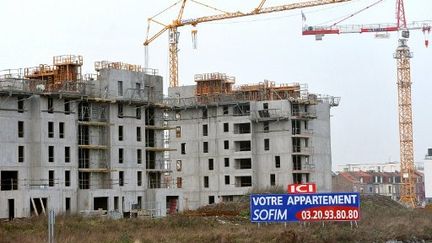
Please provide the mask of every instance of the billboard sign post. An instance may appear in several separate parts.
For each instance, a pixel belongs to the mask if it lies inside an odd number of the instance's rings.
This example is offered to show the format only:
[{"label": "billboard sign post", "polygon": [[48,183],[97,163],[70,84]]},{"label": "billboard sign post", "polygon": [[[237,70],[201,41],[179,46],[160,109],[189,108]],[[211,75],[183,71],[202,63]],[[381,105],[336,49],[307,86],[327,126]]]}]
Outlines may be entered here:
[{"label": "billboard sign post", "polygon": [[252,194],[250,197],[250,218],[251,222],[301,222],[324,221],[356,221],[360,219],[360,197],[359,193],[315,193],[313,194]]}]

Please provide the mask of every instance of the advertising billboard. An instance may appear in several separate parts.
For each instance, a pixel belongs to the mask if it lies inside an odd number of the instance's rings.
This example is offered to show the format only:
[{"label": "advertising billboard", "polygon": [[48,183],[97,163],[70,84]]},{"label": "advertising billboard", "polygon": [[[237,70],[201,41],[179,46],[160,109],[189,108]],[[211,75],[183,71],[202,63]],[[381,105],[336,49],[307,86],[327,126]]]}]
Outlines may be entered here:
[{"label": "advertising billboard", "polygon": [[356,221],[360,219],[360,197],[359,193],[315,193],[313,194],[252,194],[250,197],[250,218],[251,222],[299,222],[322,221]]}]

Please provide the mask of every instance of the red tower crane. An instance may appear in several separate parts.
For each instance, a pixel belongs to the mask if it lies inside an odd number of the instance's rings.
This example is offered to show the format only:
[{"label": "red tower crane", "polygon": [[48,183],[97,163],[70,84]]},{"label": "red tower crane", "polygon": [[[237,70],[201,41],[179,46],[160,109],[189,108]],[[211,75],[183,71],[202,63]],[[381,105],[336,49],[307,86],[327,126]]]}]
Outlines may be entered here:
[{"label": "red tower crane", "polygon": [[410,30],[419,30],[423,31],[425,38],[425,46],[428,47],[429,43],[428,37],[430,33],[432,24],[432,20],[420,21],[416,21],[408,23],[406,20],[403,0],[397,0],[396,7],[396,23],[374,24],[350,25],[337,25],[341,22],[358,14],[383,1],[384,0],[380,0],[363,9],[331,25],[327,26],[311,26],[303,25],[302,35],[314,35],[317,40],[322,40],[323,35],[338,34],[361,33],[380,33],[397,32],[402,31],[402,37],[409,38],[409,36],[406,36]]}]

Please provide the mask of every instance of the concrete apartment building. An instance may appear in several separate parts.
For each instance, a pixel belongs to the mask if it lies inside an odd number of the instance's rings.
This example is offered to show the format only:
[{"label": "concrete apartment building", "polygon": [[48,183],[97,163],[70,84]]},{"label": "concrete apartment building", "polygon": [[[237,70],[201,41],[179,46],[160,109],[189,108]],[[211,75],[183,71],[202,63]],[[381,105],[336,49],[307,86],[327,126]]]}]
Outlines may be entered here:
[{"label": "concrete apartment building", "polygon": [[32,215],[44,214],[49,209],[54,209],[57,213],[90,211],[100,209],[122,213],[129,212],[134,208],[149,208],[156,214],[164,216],[168,209],[176,211],[179,192],[172,189],[177,185],[166,183],[170,178],[170,161],[166,154],[164,114],[162,77],[158,76],[156,70],[145,70],[138,66],[116,62],[97,62],[95,65],[98,75],[81,76],[82,56],[59,56],[54,58],[52,66],[45,65],[16,71],[10,70],[2,72],[0,78],[0,138],[0,206],[0,218],[28,217]]},{"label": "concrete apartment building", "polygon": [[173,172],[174,177],[181,178],[184,207],[191,209],[204,205],[224,201],[231,201],[252,190],[275,186],[286,188],[287,184],[296,183],[315,182],[320,192],[328,192],[332,190],[331,177],[330,114],[330,107],[338,105],[339,99],[332,97],[321,97],[311,94],[299,84],[277,85],[268,81],[254,85],[244,85],[234,88],[235,79],[221,73],[211,73],[195,76],[196,85],[170,88],[168,103],[173,109],[175,119],[167,123],[172,127],[176,130],[170,130],[170,147],[178,150],[169,152],[177,167]]}]

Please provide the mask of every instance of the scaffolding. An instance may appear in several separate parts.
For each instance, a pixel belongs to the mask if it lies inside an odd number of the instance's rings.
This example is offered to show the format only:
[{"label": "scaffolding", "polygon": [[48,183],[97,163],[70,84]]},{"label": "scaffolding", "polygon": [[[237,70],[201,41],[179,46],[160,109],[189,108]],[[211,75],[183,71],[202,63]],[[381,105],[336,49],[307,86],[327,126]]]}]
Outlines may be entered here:
[{"label": "scaffolding", "polygon": [[[109,105],[104,103],[90,103],[83,101],[78,104],[78,155],[79,189],[92,189],[91,186],[99,185],[99,189],[110,189],[112,185],[110,182],[110,172],[113,172],[110,166],[110,147],[108,143],[109,139],[109,131],[110,125],[108,122],[109,112]],[[91,181],[96,181],[96,183],[91,183]]]},{"label": "scaffolding", "polygon": [[[83,57],[76,55],[63,55],[59,56],[53,56],[53,65],[42,64],[38,66],[34,67],[24,68],[24,77],[28,79],[33,79],[45,81],[46,83],[44,90],[49,92],[58,91],[65,87],[65,82],[74,83],[82,80],[81,72],[81,68],[83,64]],[[69,85],[68,89],[71,91],[75,91],[71,88],[77,88],[73,85]]]},{"label": "scaffolding", "polygon": [[197,97],[206,96],[206,95],[223,94],[232,93],[232,87],[235,82],[235,77],[228,76],[224,73],[206,73],[204,74],[198,74],[194,77],[196,84],[196,88],[195,93]]},{"label": "scaffolding", "polygon": [[300,84],[297,83],[276,85],[274,81],[266,80],[257,84],[251,84],[243,85],[234,88],[233,92],[238,92],[244,94],[247,100],[279,100],[286,99],[299,98],[301,89],[300,88]]},{"label": "scaffolding", "polygon": [[114,62],[105,60],[103,61],[97,61],[94,63],[94,67],[97,72],[98,72],[104,69],[111,69],[124,70],[136,72],[142,72],[146,74],[153,75],[158,75],[158,71],[157,69],[147,68],[143,68],[142,66],[134,64],[130,64],[122,62]]},{"label": "scaffolding", "polygon": [[[168,126],[169,113],[162,109],[157,109],[154,107],[146,109],[145,114],[145,123],[146,131],[145,136],[146,170],[148,181],[147,185],[149,189],[158,188],[173,188],[174,183],[172,181],[172,162],[169,156],[169,151],[173,151],[177,150],[169,147],[169,130],[174,128]],[[161,140],[157,140],[157,137],[161,137]]]},{"label": "scaffolding", "polygon": [[300,98],[303,94],[301,85],[297,83],[276,85],[274,81],[270,81],[266,80],[257,84],[248,84],[235,87],[234,85],[235,81],[235,77],[229,76],[224,73],[215,72],[217,73],[208,73],[195,75],[196,88],[195,93],[196,98],[199,103],[222,102],[228,99],[235,100],[247,100],[249,101],[254,100],[258,101],[263,100],[275,100]]}]

